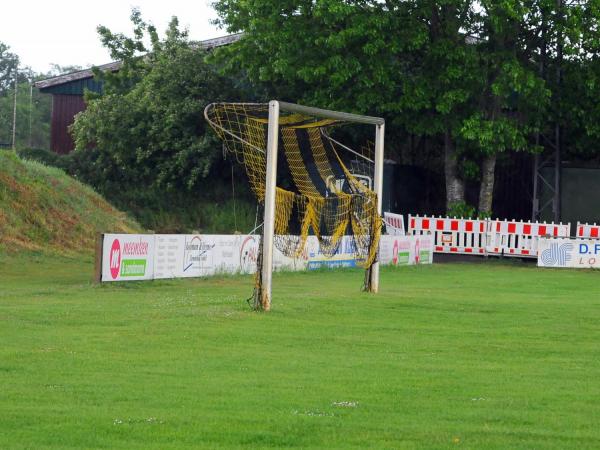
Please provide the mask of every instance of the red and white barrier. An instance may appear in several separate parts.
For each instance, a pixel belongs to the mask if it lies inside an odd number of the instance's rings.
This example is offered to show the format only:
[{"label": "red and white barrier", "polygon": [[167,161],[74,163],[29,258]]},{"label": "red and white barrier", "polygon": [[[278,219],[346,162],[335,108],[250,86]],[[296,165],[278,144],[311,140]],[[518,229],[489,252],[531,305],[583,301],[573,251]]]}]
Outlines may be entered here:
[{"label": "red and white barrier", "polygon": [[419,235],[432,234],[434,237],[434,251],[438,253],[477,254],[485,255],[487,224],[485,220],[470,219],[444,218],[409,216],[409,224],[408,235]]},{"label": "red and white barrier", "polygon": [[538,254],[538,244],[540,238],[570,238],[570,224],[536,223],[517,221],[482,219],[464,219],[436,217],[422,217],[409,215],[408,230],[408,235],[424,235],[429,234],[434,236],[434,252],[439,253],[472,254],[479,255],[498,255],[535,258]]},{"label": "red and white barrier", "polygon": [[594,224],[585,224],[578,222],[577,227],[577,232],[576,237],[579,238],[596,239],[600,239],[600,225]]},{"label": "red and white barrier", "polygon": [[405,232],[404,219],[403,215],[388,212],[384,212],[384,220],[386,227],[386,234],[389,235],[404,236],[407,234]]},{"label": "red and white barrier", "polygon": [[539,238],[566,238],[570,237],[570,224],[536,223],[517,221],[496,220],[488,220],[488,244],[486,250],[488,254],[521,257],[537,257],[538,253]]}]

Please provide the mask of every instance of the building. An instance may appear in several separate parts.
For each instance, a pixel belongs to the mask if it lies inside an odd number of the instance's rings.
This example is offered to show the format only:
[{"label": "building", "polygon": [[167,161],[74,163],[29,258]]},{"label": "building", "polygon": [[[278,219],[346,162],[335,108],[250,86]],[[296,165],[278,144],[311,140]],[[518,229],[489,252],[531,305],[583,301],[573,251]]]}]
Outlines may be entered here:
[{"label": "building", "polygon": [[[91,68],[50,78],[36,82],[35,86],[43,93],[52,94],[51,137],[50,149],[55,153],[64,154],[70,153],[74,148],[74,143],[68,128],[73,124],[75,115],[85,109],[84,94],[86,90],[94,92],[102,92],[102,82],[95,80]],[[239,40],[242,34],[240,33],[198,42],[198,49],[210,49],[230,44]],[[118,71],[122,63],[118,61],[96,67],[102,71]]]}]

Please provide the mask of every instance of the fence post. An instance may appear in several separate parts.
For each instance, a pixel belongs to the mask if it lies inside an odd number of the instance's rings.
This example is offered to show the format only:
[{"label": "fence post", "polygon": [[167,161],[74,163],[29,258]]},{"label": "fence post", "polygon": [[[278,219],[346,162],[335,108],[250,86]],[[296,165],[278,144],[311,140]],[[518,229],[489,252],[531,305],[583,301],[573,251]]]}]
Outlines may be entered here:
[{"label": "fence post", "polygon": [[94,282],[99,284],[102,280],[102,265],[103,247],[104,233],[96,233],[95,246],[95,259]]}]

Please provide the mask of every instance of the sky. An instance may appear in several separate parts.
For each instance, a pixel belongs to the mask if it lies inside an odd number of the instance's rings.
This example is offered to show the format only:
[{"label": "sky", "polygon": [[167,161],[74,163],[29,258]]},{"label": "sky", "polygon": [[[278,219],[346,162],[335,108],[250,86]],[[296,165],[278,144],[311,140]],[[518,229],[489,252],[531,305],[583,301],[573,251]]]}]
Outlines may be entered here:
[{"label": "sky", "polygon": [[36,72],[44,73],[50,70],[52,63],[63,66],[72,65],[86,67],[103,64],[111,61],[108,51],[102,47],[96,29],[98,25],[104,25],[114,32],[121,32],[132,36],[132,27],[129,18],[133,6],[139,8],[145,21],[153,23],[162,35],[172,16],[177,16],[182,27],[187,27],[192,40],[202,40],[227,35],[226,31],[220,30],[209,22],[217,16],[210,5],[211,0],[103,0],[99,2],[92,2],[84,0],[55,0],[51,1],[35,0],[2,0],[0,7],[0,41],[10,46],[12,52],[20,57],[21,67],[29,66]]}]

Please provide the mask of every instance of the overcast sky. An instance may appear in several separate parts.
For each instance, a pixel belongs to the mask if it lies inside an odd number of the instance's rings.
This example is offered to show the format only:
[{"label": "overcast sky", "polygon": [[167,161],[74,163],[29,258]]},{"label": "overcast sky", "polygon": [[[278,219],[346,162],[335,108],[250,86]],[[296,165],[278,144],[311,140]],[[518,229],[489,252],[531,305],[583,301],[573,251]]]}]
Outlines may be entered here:
[{"label": "overcast sky", "polygon": [[30,66],[35,72],[48,72],[51,64],[89,66],[110,62],[109,53],[101,46],[96,30],[98,25],[105,25],[114,32],[124,32],[131,36],[132,29],[129,18],[132,7],[137,7],[141,10],[144,20],[154,23],[162,34],[172,16],[177,16],[182,27],[188,27],[191,39],[202,40],[228,34],[210,24],[210,20],[216,17],[214,10],[209,6],[212,0],[104,0],[96,2],[81,0],[55,0],[51,1],[35,0],[2,0],[0,7],[0,41],[10,46],[12,52],[20,56],[21,66]]}]

